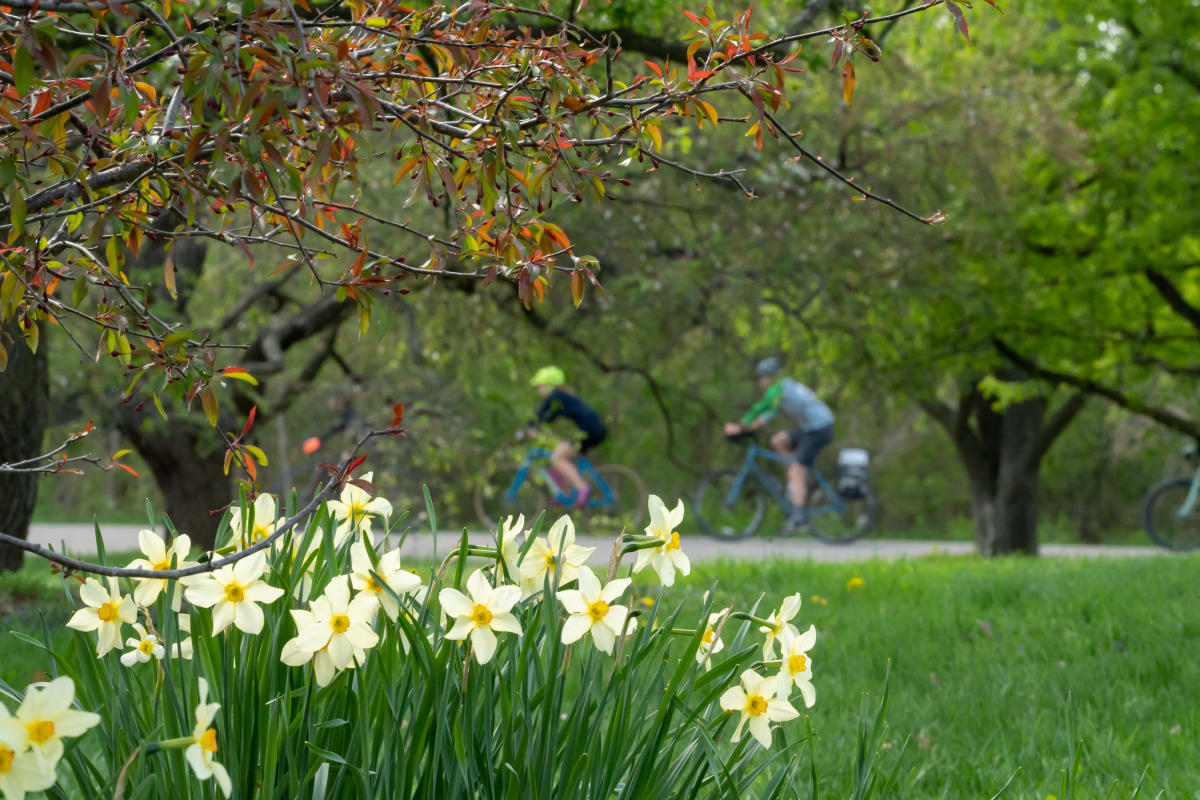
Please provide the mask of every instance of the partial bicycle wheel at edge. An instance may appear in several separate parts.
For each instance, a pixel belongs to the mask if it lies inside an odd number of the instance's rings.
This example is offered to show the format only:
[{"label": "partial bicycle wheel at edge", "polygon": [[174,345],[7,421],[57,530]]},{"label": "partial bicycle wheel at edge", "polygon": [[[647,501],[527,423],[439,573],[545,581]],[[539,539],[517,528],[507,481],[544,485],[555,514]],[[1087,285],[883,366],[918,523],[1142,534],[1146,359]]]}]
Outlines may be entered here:
[{"label": "partial bicycle wheel at edge", "polygon": [[[861,496],[853,499],[841,498],[844,509],[840,512],[832,512],[810,516],[809,525],[814,536],[824,542],[838,544],[848,544],[864,536],[871,531],[876,521],[877,507],[876,499],[870,488],[864,485],[861,489]],[[812,491],[808,503],[810,507],[828,506],[832,503],[821,486],[817,486]]]},{"label": "partial bicycle wheel at edge", "polygon": [[1191,479],[1179,477],[1163,481],[1151,488],[1145,498],[1143,509],[1143,524],[1151,540],[1160,546],[1174,551],[1187,551],[1200,547],[1200,501],[1188,516],[1180,517],[1178,512],[1185,501],[1191,485]]},{"label": "partial bicycle wheel at edge", "polygon": [[734,488],[740,471],[729,467],[709,473],[700,479],[693,500],[693,509],[701,530],[708,535],[726,539],[740,539],[752,535],[762,523],[765,513],[766,499],[760,485],[753,478],[744,482],[732,503],[727,503]]},{"label": "partial bicycle wheel at edge", "polygon": [[519,467],[512,464],[505,464],[492,470],[475,493],[475,508],[478,519],[489,529],[496,530],[500,520],[508,516],[524,515],[528,523],[549,507],[547,494],[537,482],[537,476],[531,471],[527,473],[513,500],[508,499],[507,494],[513,483]]}]

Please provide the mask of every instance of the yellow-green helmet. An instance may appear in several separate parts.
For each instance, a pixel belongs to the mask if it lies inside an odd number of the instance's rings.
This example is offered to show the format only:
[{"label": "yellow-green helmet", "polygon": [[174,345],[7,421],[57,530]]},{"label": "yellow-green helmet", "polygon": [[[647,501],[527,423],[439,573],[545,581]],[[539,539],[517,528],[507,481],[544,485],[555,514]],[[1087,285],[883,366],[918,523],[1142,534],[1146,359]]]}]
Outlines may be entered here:
[{"label": "yellow-green helmet", "polygon": [[550,365],[540,368],[535,374],[530,383],[532,386],[547,385],[554,387],[559,386],[565,383],[565,373],[560,367]]}]

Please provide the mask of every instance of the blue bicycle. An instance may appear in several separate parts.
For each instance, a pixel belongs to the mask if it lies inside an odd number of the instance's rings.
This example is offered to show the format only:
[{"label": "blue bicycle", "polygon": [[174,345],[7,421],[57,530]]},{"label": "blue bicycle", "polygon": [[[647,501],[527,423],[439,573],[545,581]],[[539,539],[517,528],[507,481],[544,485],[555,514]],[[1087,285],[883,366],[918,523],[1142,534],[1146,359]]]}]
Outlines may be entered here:
[{"label": "blue bicycle", "polygon": [[[773,501],[787,515],[792,509],[780,479],[763,468],[760,459],[787,466],[792,460],[754,442],[752,433],[729,437],[734,441],[746,441],[749,445],[741,467],[715,470],[702,477],[694,495],[693,508],[701,528],[708,535],[729,539],[738,539],[750,536],[761,526],[766,515],[768,501]],[[832,543],[849,543],[869,533],[876,521],[876,499],[867,482],[865,467],[861,470],[848,469],[839,475],[836,489],[815,466],[809,470],[808,502],[809,530],[820,540]]]},{"label": "blue bicycle", "polygon": [[[524,514],[529,521],[542,512],[556,507],[574,509],[577,491],[550,466],[551,450],[533,445],[528,449],[519,464],[502,464],[493,469],[476,492],[475,507],[478,518],[488,527],[495,529],[498,521],[509,515]],[[594,465],[581,454],[575,462],[580,474],[592,487],[584,508],[577,511],[586,515],[593,526],[608,526],[633,532],[645,513],[647,495],[641,479],[630,469],[618,464]]]}]

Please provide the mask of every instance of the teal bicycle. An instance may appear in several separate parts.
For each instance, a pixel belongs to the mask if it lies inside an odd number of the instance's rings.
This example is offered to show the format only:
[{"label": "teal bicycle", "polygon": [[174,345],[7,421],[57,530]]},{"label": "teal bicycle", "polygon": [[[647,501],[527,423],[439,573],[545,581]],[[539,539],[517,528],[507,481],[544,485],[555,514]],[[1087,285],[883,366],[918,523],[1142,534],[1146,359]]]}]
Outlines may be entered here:
[{"label": "teal bicycle", "polygon": [[[716,470],[701,478],[694,495],[693,508],[702,531],[716,538],[739,539],[753,535],[763,523],[769,502],[774,502],[787,516],[792,507],[778,478],[762,466],[760,460],[788,465],[792,459],[756,444],[751,433],[728,437],[733,441],[747,441],[749,445],[741,467]],[[810,470],[807,510],[809,518],[808,528],[817,539],[832,543],[850,543],[869,533],[875,523],[877,511],[876,498],[867,483],[865,461],[851,466],[860,468],[840,471],[836,489],[815,465]],[[861,453],[865,460],[865,451],[842,451]]]},{"label": "teal bicycle", "polygon": [[590,484],[591,490],[583,509],[575,509],[576,491],[549,463],[551,450],[535,446],[528,449],[519,464],[503,463],[493,468],[476,492],[475,509],[479,520],[487,527],[495,529],[499,521],[510,515],[524,514],[527,520],[535,518],[544,510],[584,514],[591,526],[634,532],[645,513],[647,495],[641,479],[630,469],[618,464],[593,465],[583,454],[575,462],[582,478]]},{"label": "teal bicycle", "polygon": [[1192,477],[1179,476],[1164,480],[1150,489],[1143,502],[1143,518],[1144,526],[1151,540],[1160,546],[1174,551],[1188,551],[1200,547],[1200,466],[1200,451],[1196,445],[1189,445],[1180,452],[1186,461],[1196,468]]}]

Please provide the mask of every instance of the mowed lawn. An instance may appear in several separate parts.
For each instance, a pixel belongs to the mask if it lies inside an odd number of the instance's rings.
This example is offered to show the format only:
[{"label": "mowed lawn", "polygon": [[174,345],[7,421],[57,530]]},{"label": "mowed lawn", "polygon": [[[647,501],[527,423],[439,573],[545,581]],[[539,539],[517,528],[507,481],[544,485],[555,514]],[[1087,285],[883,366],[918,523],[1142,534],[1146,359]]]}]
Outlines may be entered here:
[{"label": "mowed lawn", "polygon": [[[805,599],[797,622],[819,628],[813,659],[818,702],[808,713],[815,731],[819,797],[850,797],[860,710],[866,697],[873,711],[891,663],[888,727],[877,757],[883,798],[991,798],[1010,780],[1002,798],[1130,798],[1144,771],[1140,797],[1196,797],[1200,786],[1200,603],[1196,585],[1200,562],[1195,556],[1072,562],[1044,559],[941,558],[892,563],[824,564],[801,562],[729,563],[698,566],[689,579],[663,595],[699,607],[703,590],[715,582],[714,607],[750,608],[763,596],[760,612],[768,613],[785,594],[800,591]],[[42,615],[53,629],[65,621],[70,610],[57,579],[31,558],[21,574],[0,577],[0,678],[21,688],[49,666],[45,654],[9,636],[12,629],[40,636]],[[658,589],[641,583],[633,588],[638,595]],[[801,736],[804,724],[792,723],[788,734]]]},{"label": "mowed lawn", "polygon": [[888,730],[878,757],[885,777],[895,777],[884,797],[931,798],[991,798],[1012,778],[1002,798],[1084,798],[1130,798],[1144,770],[1140,797],[1200,797],[1200,559],[1186,555],[1159,558],[1085,561],[957,558],[833,565],[795,562],[735,563],[698,567],[687,582],[697,590],[717,580],[716,606],[748,607],[763,593],[767,612],[785,594],[800,590],[806,598],[797,622],[817,625],[818,637],[812,656],[818,702],[809,712],[815,730],[820,796],[849,797],[859,710],[866,693],[877,703],[891,661]]}]

